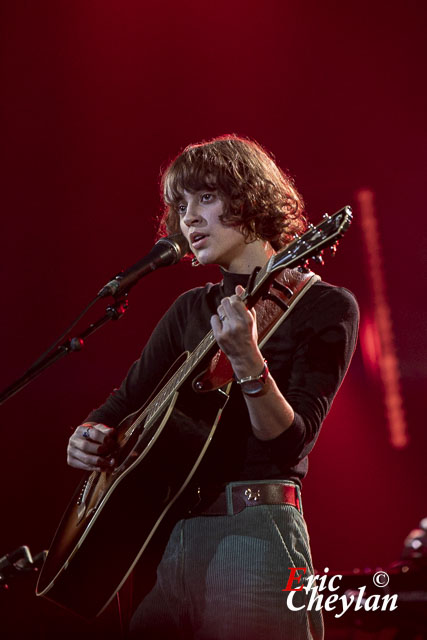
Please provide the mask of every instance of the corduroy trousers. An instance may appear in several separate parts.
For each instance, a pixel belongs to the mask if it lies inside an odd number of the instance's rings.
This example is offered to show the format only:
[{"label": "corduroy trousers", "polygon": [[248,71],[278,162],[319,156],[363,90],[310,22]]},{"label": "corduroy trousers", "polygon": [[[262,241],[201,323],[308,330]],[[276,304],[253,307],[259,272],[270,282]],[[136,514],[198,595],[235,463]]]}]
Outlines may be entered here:
[{"label": "corduroy trousers", "polygon": [[[287,605],[288,591],[284,591],[292,568],[306,568],[305,578],[313,573],[307,528],[302,515],[293,505],[255,505],[233,515],[230,504],[229,515],[189,517],[178,521],[173,530],[158,568],[156,584],[137,609],[131,621],[130,638],[149,640],[321,640],[323,636],[322,612],[307,610],[308,594],[303,590],[293,594],[293,611]],[[250,484],[240,482],[233,485]]]}]

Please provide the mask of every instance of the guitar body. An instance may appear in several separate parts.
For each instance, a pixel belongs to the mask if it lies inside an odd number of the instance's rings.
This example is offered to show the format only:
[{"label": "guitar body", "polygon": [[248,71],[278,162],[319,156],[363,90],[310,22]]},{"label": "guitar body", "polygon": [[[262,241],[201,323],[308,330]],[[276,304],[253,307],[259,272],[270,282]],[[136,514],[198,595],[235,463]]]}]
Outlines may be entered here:
[{"label": "guitar body", "polygon": [[[148,428],[145,424],[135,426],[146,405],[123,421],[118,430],[119,454],[115,471],[93,472],[87,475],[77,489],[59,525],[38,581],[36,594],[44,596],[86,618],[91,618],[102,612],[122,586],[156,531],[189,484],[215,432],[220,415],[229,396],[224,392],[217,391],[209,395],[210,401],[206,403],[206,418],[195,423],[180,408],[179,392],[175,393],[171,404]],[[167,379],[189,354],[183,354],[168,373]]]}]

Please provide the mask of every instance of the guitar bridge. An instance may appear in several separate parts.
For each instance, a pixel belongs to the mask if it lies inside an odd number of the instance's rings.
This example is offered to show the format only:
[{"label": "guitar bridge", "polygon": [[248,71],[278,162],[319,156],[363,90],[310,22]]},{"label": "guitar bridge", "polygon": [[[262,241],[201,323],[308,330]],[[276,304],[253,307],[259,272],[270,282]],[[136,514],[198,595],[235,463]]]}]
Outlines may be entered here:
[{"label": "guitar bridge", "polygon": [[83,518],[85,514],[87,507],[87,501],[94,482],[98,472],[93,472],[89,477],[84,483],[78,499],[77,502],[77,524],[79,524]]},{"label": "guitar bridge", "polygon": [[84,493],[88,482],[88,480],[85,480],[82,487],[81,491],[77,500],[77,506],[79,506],[82,504],[83,500]]}]

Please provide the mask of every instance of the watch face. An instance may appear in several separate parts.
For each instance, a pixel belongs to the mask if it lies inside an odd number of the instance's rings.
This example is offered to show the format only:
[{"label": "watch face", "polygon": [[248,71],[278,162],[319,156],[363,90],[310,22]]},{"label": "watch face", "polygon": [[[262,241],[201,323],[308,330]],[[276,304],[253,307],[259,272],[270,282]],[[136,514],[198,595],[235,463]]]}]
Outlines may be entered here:
[{"label": "watch face", "polygon": [[248,381],[244,382],[241,386],[243,393],[247,394],[248,395],[254,395],[258,393],[263,390],[264,386],[264,381],[262,380],[254,380],[252,381]]}]

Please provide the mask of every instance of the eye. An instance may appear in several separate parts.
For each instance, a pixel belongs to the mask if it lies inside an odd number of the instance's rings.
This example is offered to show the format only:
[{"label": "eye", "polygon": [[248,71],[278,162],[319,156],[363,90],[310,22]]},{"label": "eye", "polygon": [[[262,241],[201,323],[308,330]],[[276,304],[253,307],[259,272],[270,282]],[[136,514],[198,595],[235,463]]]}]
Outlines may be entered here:
[{"label": "eye", "polygon": [[177,210],[178,214],[181,215],[185,214],[187,206],[185,203],[180,203],[179,205],[178,203]]},{"label": "eye", "polygon": [[211,193],[207,192],[209,193],[203,193],[201,196],[201,201],[203,202],[207,202],[212,201],[215,197],[215,193]]}]

